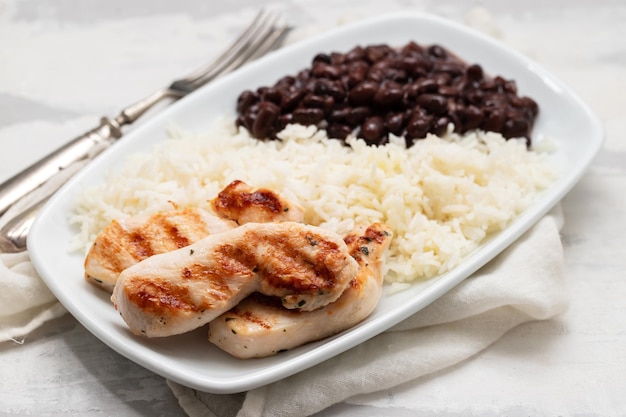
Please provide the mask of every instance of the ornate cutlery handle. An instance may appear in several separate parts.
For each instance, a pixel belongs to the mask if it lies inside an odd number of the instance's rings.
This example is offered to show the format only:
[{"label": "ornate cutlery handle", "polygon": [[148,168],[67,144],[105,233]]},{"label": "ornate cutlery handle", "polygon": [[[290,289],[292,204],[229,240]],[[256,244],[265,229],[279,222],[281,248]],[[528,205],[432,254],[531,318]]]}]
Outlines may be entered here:
[{"label": "ornate cutlery handle", "polygon": [[72,140],[52,153],[46,156],[29,167],[0,184],[0,216],[15,203],[26,195],[39,187],[72,164],[93,158],[111,145],[114,141],[122,136],[119,123],[106,117],[101,119],[100,125],[88,132]]}]

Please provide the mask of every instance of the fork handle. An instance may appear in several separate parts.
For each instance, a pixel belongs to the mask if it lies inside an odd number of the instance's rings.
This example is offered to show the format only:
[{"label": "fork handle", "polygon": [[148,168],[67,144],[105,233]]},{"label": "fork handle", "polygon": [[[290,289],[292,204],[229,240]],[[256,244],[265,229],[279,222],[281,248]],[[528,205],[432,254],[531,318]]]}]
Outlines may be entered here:
[{"label": "fork handle", "polygon": [[16,202],[48,181],[55,176],[75,163],[93,158],[111,145],[114,141],[122,136],[119,123],[104,116],[100,122],[99,126],[72,140],[63,146],[7,180],[0,185],[0,215],[7,211]]},{"label": "fork handle", "polygon": [[0,186],[0,215],[4,214],[10,207],[22,198],[39,187],[70,166],[83,161],[92,159],[103,151],[122,136],[121,126],[131,124],[153,107],[164,99],[177,99],[182,97],[188,92],[171,88],[164,88],[157,91],[143,99],[123,109],[119,115],[114,119],[103,117],[99,126],[72,140],[60,148],[54,151],[4,182]]},{"label": "fork handle", "polygon": [[135,103],[123,109],[116,120],[121,124],[130,124],[134,122],[149,110],[166,98],[173,99],[177,99],[181,98],[188,93],[188,91],[176,90],[172,88],[164,88],[154,92],[154,93]]}]

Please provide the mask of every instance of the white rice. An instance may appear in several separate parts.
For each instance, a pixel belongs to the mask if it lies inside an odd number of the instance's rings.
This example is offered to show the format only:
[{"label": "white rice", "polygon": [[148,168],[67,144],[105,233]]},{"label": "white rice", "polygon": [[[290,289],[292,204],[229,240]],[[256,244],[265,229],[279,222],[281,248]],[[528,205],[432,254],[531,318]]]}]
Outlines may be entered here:
[{"label": "white rice", "polygon": [[207,133],[195,134],[176,128],[171,128],[171,139],[158,145],[150,152],[130,156],[122,170],[110,173],[105,184],[84,190],[69,221],[80,228],[74,243],[74,249],[88,248],[97,233],[113,219],[171,209],[173,205],[209,208],[208,203],[222,188],[235,179],[242,180],[255,187],[266,187],[296,198],[305,208],[305,222],[344,234],[360,223],[384,222],[395,232],[386,264],[386,282],[408,282],[430,278],[454,268],[491,233],[503,229],[536,198],[537,193],[549,185],[557,176],[553,167],[546,162],[546,154],[527,150],[524,140],[505,140],[500,134],[476,132],[461,136],[449,133],[443,138],[430,136],[407,149],[402,139],[392,137],[389,144],[381,147],[368,147],[362,140],[350,139],[348,147],[312,127],[289,125],[280,135],[280,141],[261,142],[250,137],[244,129],[236,132],[231,121],[222,121]]}]

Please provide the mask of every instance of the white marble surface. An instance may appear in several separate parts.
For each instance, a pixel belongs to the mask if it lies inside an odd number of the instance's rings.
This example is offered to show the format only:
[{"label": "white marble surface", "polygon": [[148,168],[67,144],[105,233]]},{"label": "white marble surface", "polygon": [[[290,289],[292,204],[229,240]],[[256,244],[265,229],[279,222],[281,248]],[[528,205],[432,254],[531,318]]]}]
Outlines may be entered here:
[{"label": "white marble surface", "polygon": [[[299,29],[294,37],[350,20],[390,10],[406,9],[425,11],[477,26],[536,60],[567,83],[588,102],[605,123],[607,141],[586,175],[564,200],[565,225],[562,232],[570,307],[567,313],[554,320],[525,324],[513,330],[484,352],[456,366],[386,392],[365,406],[356,398],[322,412],[320,416],[626,416],[626,194],[626,28],[626,4],[621,1],[507,1],[485,0],[480,2],[399,0],[385,2],[367,1],[294,0],[285,3]],[[90,0],[0,0],[0,181],[96,123],[100,115],[113,115],[122,107],[195,66],[220,49],[246,24],[238,18],[252,17],[257,0],[223,2]],[[19,343],[0,343],[0,415],[66,415],[184,416],[163,379],[120,356],[101,343],[68,314],[35,331]]]}]

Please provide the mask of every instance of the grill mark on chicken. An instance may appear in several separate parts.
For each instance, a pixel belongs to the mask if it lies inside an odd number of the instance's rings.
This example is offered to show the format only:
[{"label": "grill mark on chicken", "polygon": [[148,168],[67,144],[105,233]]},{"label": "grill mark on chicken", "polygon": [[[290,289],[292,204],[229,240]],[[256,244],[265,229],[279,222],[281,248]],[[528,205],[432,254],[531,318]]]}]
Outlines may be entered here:
[{"label": "grill mark on chicken", "polygon": [[242,225],[249,222],[258,222],[263,223],[275,221],[291,221],[302,222],[304,209],[298,204],[283,197],[270,189],[260,188],[255,191],[252,187],[240,180],[234,180],[219,193],[217,197],[210,202],[213,210],[221,216],[225,218],[233,220]]},{"label": "grill mark on chicken", "polygon": [[[98,254],[103,263],[102,268],[107,269],[113,273],[120,272],[125,268],[127,257],[119,256],[122,251],[124,256],[126,254],[121,244],[124,240],[125,231],[119,222],[114,220],[107,229],[108,233],[101,234],[96,240],[93,245],[90,254]],[[86,278],[90,278],[89,269],[92,258],[88,255],[85,262],[86,274]],[[98,274],[93,274],[100,278],[105,278]]]},{"label": "grill mark on chicken", "polygon": [[232,309],[209,323],[209,341],[234,356],[240,358],[263,357],[336,334],[355,325],[367,317],[375,307],[382,293],[382,269],[385,255],[392,238],[390,230],[382,224],[374,224],[367,227],[358,227],[344,238],[352,257],[358,262],[359,270],[339,299],[315,311],[302,311],[285,309],[276,297],[270,297],[256,293],[249,296]]},{"label": "grill mark on chicken", "polygon": [[155,253],[152,248],[151,243],[146,237],[144,233],[138,232],[134,232],[121,237],[126,238],[125,241],[131,249],[129,252],[136,260],[141,260],[153,255]]},{"label": "grill mark on chicken", "polygon": [[[264,262],[259,265],[259,273],[263,278],[264,282],[273,287],[290,289],[296,292],[312,291],[324,292],[336,286],[336,277],[327,264],[327,259],[331,259],[338,250],[338,245],[334,242],[313,237],[309,234],[305,234],[304,241],[296,245],[293,244],[293,236],[272,236],[267,238],[269,250],[263,255]],[[316,249],[312,251],[307,246],[313,238],[317,243],[310,246]],[[298,277],[306,277],[306,279],[298,279]]]},{"label": "grill mark on chicken", "polygon": [[258,324],[260,326],[264,327],[268,329],[270,328],[270,325],[264,322],[262,318],[257,317],[252,313],[248,311],[243,311],[243,315],[247,321],[254,322]]},{"label": "grill mark on chicken", "polygon": [[[185,248],[151,257],[123,271],[120,275],[114,290],[112,299],[116,307],[133,332],[151,337],[167,336],[192,330],[205,324],[233,307],[245,297],[256,291],[280,298],[284,307],[309,311],[325,306],[340,297],[358,271],[357,262],[351,257],[345,242],[334,233],[315,227],[292,222],[277,223],[250,223],[232,230],[207,237]],[[311,246],[309,238],[314,238],[317,244]]]},{"label": "grill mark on chicken", "polygon": [[[241,317],[248,322],[257,324],[257,325],[266,329],[271,329],[271,325],[262,317],[257,316],[253,311],[242,309],[236,306],[228,312],[232,314],[232,315]],[[266,296],[258,293],[254,293],[245,299],[250,300],[261,305],[270,306],[274,308],[282,308],[279,298]],[[227,317],[223,319],[227,321],[237,319],[234,317]],[[298,314],[298,310],[291,310],[294,314]]]},{"label": "grill mark on chicken", "polygon": [[133,295],[132,302],[147,312],[153,313],[161,311],[164,308],[176,309],[182,311],[198,311],[196,306],[186,301],[190,299],[188,288],[180,287],[173,285],[169,282],[165,281],[156,280],[154,281],[144,281]]},{"label": "grill mark on chicken", "polygon": [[250,277],[254,275],[251,268],[246,267],[235,260],[226,264],[222,264],[215,267],[197,263],[191,264],[183,268],[180,275],[181,279],[205,283],[208,285],[203,285],[207,297],[199,296],[191,291],[193,286],[180,285],[176,280],[157,279],[144,279],[140,276],[135,277],[134,283],[138,287],[133,291],[128,293],[129,300],[147,314],[160,315],[163,311],[200,312],[214,307],[216,302],[222,302],[233,297],[234,293],[228,282],[228,276],[234,274],[244,277]]},{"label": "grill mark on chicken", "polygon": [[181,248],[187,246],[191,243],[187,237],[182,235],[177,227],[173,225],[168,224],[169,228],[166,230],[168,230],[168,234],[174,243],[177,248]]}]

